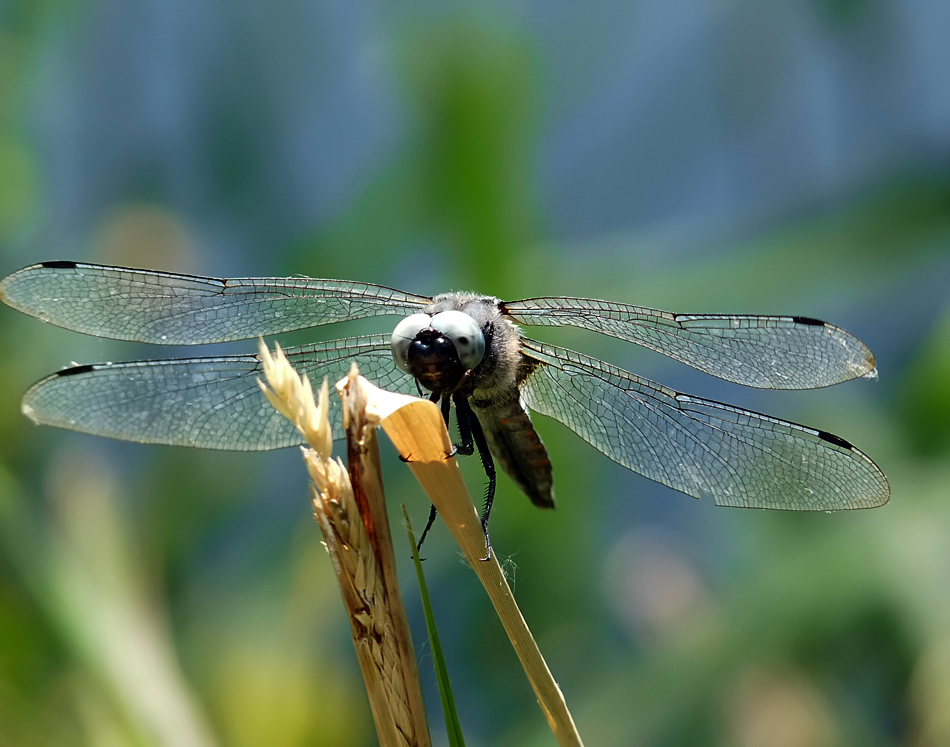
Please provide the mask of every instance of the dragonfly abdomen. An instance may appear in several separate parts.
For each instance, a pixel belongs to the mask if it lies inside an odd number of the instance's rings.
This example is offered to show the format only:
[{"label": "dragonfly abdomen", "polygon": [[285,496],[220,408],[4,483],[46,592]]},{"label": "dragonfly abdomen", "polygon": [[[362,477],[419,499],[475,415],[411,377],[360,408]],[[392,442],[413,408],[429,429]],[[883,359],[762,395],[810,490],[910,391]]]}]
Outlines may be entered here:
[{"label": "dragonfly abdomen", "polygon": [[507,402],[493,403],[481,408],[471,400],[472,408],[482,427],[491,452],[502,468],[535,505],[544,508],[555,508],[552,467],[548,454],[527,413],[516,398]]}]

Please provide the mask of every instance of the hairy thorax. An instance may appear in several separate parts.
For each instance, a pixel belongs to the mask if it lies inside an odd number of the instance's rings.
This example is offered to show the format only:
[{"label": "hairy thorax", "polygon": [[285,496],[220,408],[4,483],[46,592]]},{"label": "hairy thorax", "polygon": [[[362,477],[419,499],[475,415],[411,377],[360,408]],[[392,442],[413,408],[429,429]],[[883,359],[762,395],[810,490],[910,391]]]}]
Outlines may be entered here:
[{"label": "hairy thorax", "polygon": [[443,294],[435,297],[432,304],[426,309],[426,313],[433,314],[451,309],[464,312],[474,319],[486,338],[486,354],[473,373],[470,396],[474,405],[482,407],[508,402],[518,397],[517,383],[522,365],[522,355],[520,351],[521,330],[500,312],[500,299],[466,292]]}]

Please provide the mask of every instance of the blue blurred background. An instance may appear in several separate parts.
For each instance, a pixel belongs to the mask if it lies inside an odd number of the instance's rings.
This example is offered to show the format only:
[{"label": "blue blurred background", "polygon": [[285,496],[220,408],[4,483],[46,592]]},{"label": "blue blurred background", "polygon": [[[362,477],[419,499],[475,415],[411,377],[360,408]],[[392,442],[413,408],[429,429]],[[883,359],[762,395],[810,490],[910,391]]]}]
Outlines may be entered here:
[{"label": "blue blurred background", "polygon": [[[865,513],[798,515],[724,509],[685,497],[621,469],[550,420],[536,419],[555,465],[559,510],[538,513],[507,479],[500,480],[491,532],[527,618],[589,745],[938,746],[950,744],[950,43],[950,5],[943,0],[857,0],[469,3],[261,2],[254,0],[4,0],[0,10],[0,275],[43,259],[76,259],[213,275],[306,275],[370,281],[424,294],[466,288],[510,299],[553,294],[597,297],[678,311],[797,314],[827,319],[859,335],[877,355],[881,378],[810,392],[748,391],[596,335],[544,329],[536,336],[593,354],[682,390],[806,423],[852,440],[880,464],[892,482],[891,504]],[[18,398],[31,382],[67,363],[174,355],[178,352],[81,337],[0,308],[0,745],[368,745],[376,742],[332,572],[309,510],[305,472],[296,452],[242,456],[125,444],[33,427],[19,414]],[[448,533],[436,525],[426,565],[469,745],[540,745],[554,742],[475,576],[459,563]],[[385,456],[391,510],[404,501],[419,525],[428,511],[425,499],[390,450]],[[409,575],[405,588],[424,674],[431,659]],[[292,342],[381,328],[377,322],[287,337]],[[425,684],[436,744],[444,744],[433,676]],[[477,465],[466,466],[474,493],[483,485]]]}]

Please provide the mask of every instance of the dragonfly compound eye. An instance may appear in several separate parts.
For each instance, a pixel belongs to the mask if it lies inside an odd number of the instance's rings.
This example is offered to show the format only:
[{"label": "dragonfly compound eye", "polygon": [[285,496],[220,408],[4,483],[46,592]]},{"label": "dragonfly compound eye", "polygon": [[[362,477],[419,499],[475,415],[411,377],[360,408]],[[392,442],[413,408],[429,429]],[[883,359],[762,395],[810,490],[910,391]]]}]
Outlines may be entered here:
[{"label": "dragonfly compound eye", "polygon": [[485,349],[485,340],[482,332],[472,317],[463,312],[455,310],[449,310],[434,315],[431,320],[431,327],[444,335],[454,345],[460,361],[465,370],[471,370],[477,367],[484,355]]},{"label": "dragonfly compound eye", "polygon": [[422,330],[430,327],[432,317],[426,314],[419,313],[411,315],[400,321],[392,333],[391,342],[392,355],[396,366],[405,373],[412,374],[408,361],[408,351],[411,343]]}]

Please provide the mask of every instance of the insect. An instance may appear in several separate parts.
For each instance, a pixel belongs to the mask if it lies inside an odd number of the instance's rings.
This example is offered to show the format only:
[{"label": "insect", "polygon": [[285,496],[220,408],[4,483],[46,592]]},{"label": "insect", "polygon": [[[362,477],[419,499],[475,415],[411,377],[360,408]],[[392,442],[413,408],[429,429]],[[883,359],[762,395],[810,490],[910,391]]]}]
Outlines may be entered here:
[{"label": "insect", "polygon": [[[555,507],[551,461],[529,418],[529,410],[557,419],[611,459],[648,478],[695,497],[711,495],[718,506],[824,511],[878,507],[889,499],[888,480],[870,458],[841,437],[748,410],[680,393],[589,356],[522,336],[519,325],[574,326],[615,337],[649,348],[714,376],[751,387],[789,390],[823,387],[859,377],[876,378],[875,357],[860,340],[835,326],[807,317],[672,313],[620,303],[569,297],[543,297],[511,302],[467,292],[424,297],[372,284],[308,278],[213,278],[52,260],[26,267],[0,281],[0,297],[9,305],[46,322],[91,335],[165,345],[193,345],[246,339],[353,319],[389,315],[405,316],[392,333],[352,337],[287,349],[288,360],[313,380],[342,378],[354,362],[377,386],[406,393],[427,391],[447,420],[454,405],[463,453],[478,453],[488,478],[482,522],[486,530],[495,490],[495,460],[537,507]],[[301,443],[299,433],[265,401],[256,381],[263,374],[257,355],[231,355],[71,366],[38,382],[26,392],[21,409],[38,423],[129,441],[237,451],[267,450]]]}]

